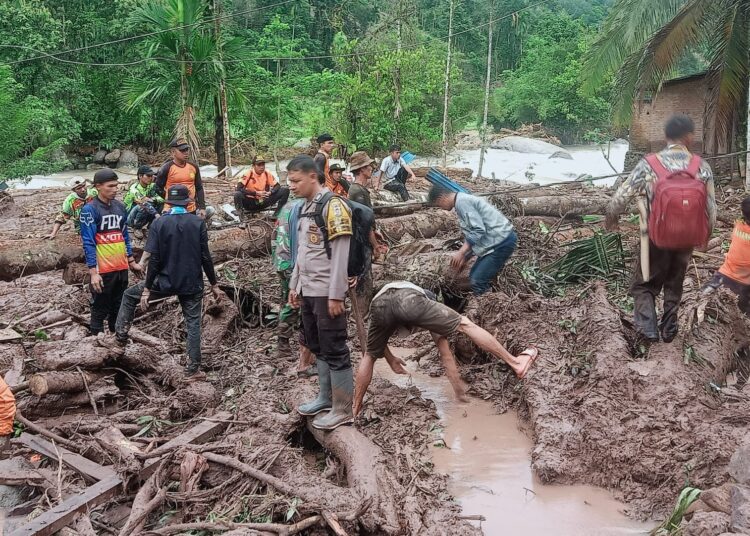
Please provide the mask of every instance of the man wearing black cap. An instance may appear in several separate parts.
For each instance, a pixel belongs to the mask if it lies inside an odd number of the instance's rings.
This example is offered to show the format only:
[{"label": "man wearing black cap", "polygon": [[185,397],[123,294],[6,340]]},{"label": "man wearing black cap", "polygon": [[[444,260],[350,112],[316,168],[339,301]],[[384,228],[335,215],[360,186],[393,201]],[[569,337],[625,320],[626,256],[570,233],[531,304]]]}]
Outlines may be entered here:
[{"label": "man wearing black cap", "polygon": [[325,186],[333,191],[333,181],[330,172],[330,160],[334,144],[334,140],[333,136],[327,133],[322,133],[316,140],[319,146],[318,151],[314,158],[314,161],[320,171],[325,177]]},{"label": "man wearing black cap", "polygon": [[207,277],[214,295],[218,300],[224,295],[218,285],[208,244],[208,236],[206,224],[202,219],[186,210],[192,201],[187,186],[178,183],[168,190],[166,202],[174,208],[152,223],[145,249],[149,256],[149,261],[146,280],[126,290],[117,318],[116,337],[120,344],[126,344],[138,302],[144,311],[148,308],[149,300],[167,296],[177,296],[181,305],[187,332],[187,345],[188,361],[185,372],[188,377],[195,378],[199,373],[201,361],[201,323],[204,286],[203,271]]},{"label": "man wearing black cap", "polygon": [[93,184],[97,191],[97,197],[93,199],[81,209],[80,217],[81,235],[84,252],[91,279],[90,288],[92,292],[90,330],[94,336],[104,331],[104,319],[108,320],[109,330],[113,332],[123,294],[128,285],[128,267],[136,274],[142,274],[142,268],[133,258],[130,238],[128,232],[125,208],[123,203],[115,199],[118,189],[118,175],[111,169],[101,169],[94,174]]},{"label": "man wearing black cap", "polygon": [[138,170],[138,177],[136,182],[132,184],[124,198],[125,207],[128,213],[128,226],[134,230],[140,230],[146,225],[150,224],[154,219],[159,217],[164,203],[163,198],[156,193],[156,188],[154,184],[154,173],[150,166],[140,166]]},{"label": "man wearing black cap", "polygon": [[[176,138],[170,143],[171,157],[159,170],[156,175],[156,192],[162,196],[174,185],[179,184],[185,185],[192,200],[187,207],[187,211],[196,214],[202,218],[206,218],[206,206],[204,192],[199,167],[189,160],[190,147],[184,138]],[[172,206],[167,202],[164,209],[168,209]]]},{"label": "man wearing black cap", "polygon": [[252,167],[240,180],[237,184],[234,198],[235,206],[240,213],[244,211],[255,212],[264,210],[276,205],[276,215],[286,203],[289,197],[289,189],[281,186],[272,174],[266,170],[266,162],[264,156],[256,155],[253,160]]},{"label": "man wearing black cap", "polygon": [[331,191],[335,194],[347,199],[350,186],[350,182],[343,178],[343,173],[346,169],[337,163],[335,163],[329,167],[329,171],[331,178],[332,186]]}]

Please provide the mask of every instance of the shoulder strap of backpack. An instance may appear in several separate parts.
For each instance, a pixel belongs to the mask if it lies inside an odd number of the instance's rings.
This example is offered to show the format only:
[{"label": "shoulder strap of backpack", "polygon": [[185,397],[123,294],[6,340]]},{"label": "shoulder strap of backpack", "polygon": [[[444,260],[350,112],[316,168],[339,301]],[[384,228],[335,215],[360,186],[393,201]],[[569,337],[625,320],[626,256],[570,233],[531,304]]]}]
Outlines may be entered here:
[{"label": "shoulder strap of backpack", "polygon": [[646,161],[657,175],[657,180],[663,179],[670,175],[670,171],[666,168],[656,154],[653,153],[645,156]]},{"label": "shoulder strap of backpack", "polygon": [[687,172],[693,176],[697,178],[703,161],[701,157],[697,155],[693,154],[691,158],[690,162],[687,168]]},{"label": "shoulder strap of backpack", "polygon": [[333,193],[329,191],[323,194],[319,200],[314,203],[313,211],[305,214],[306,217],[311,217],[322,233],[324,245],[327,257],[330,259],[332,254],[328,237],[328,232],[325,219],[323,215],[323,209],[334,195]]}]

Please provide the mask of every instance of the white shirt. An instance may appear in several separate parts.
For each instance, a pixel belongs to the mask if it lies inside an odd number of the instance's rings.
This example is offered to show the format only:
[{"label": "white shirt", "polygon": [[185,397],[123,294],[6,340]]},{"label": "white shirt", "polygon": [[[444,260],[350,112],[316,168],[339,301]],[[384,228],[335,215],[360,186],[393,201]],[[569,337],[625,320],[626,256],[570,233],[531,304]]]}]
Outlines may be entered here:
[{"label": "white shirt", "polygon": [[409,289],[417,291],[427,295],[426,291],[422,288],[412,283],[405,281],[400,281],[387,284],[377,293],[373,299],[373,301],[383,294],[385,291],[392,289]]},{"label": "white shirt", "polygon": [[383,159],[380,168],[381,172],[385,175],[385,182],[386,184],[394,179],[401,168],[406,165],[406,163],[401,156],[397,161],[394,161],[392,157],[388,156],[388,157]]}]

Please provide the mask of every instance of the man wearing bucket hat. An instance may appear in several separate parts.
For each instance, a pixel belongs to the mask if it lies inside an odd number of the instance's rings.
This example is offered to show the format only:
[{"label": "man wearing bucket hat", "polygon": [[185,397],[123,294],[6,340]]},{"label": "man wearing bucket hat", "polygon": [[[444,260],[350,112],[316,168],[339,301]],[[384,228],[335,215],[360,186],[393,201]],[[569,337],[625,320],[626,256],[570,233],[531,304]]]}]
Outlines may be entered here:
[{"label": "man wearing bucket hat", "polygon": [[131,185],[128,191],[124,198],[124,202],[128,215],[128,224],[131,229],[135,230],[139,230],[148,225],[159,216],[165,200],[156,192],[156,187],[154,183],[154,172],[150,166],[140,166],[138,170],[137,181]]},{"label": "man wearing bucket hat", "polygon": [[104,331],[104,321],[108,320],[109,330],[113,332],[122,297],[128,285],[128,268],[138,275],[142,274],[142,267],[134,261],[124,204],[115,198],[118,191],[118,176],[112,169],[106,168],[96,172],[93,181],[98,195],[82,208],[80,214],[81,236],[86,262],[90,273],[91,307],[90,331],[94,336]]},{"label": "man wearing bucket hat", "polygon": [[225,296],[218,285],[208,244],[207,224],[198,216],[188,212],[187,208],[194,201],[190,198],[189,189],[183,184],[175,184],[168,190],[166,201],[173,208],[162,217],[152,223],[144,251],[150,255],[146,279],[126,291],[117,317],[116,328],[116,337],[119,344],[126,345],[138,303],[146,311],[151,300],[167,296],[178,296],[186,326],[188,361],[185,370],[186,377],[195,378],[200,377],[201,351],[201,324],[204,287],[203,271],[209,281],[214,296],[217,300]]},{"label": "man wearing bucket hat", "polygon": [[43,238],[52,240],[55,239],[61,228],[66,222],[72,220],[77,234],[80,234],[80,214],[81,210],[86,203],[97,196],[97,191],[92,188],[88,188],[87,182],[83,177],[73,177],[71,187],[72,192],[67,196],[62,205],[61,210],[55,218],[53,228],[50,234]]},{"label": "man wearing bucket hat", "polygon": [[265,210],[275,205],[277,215],[289,198],[289,189],[280,185],[272,174],[266,170],[266,159],[260,155],[256,155],[253,160],[251,169],[247,172],[237,184],[234,196],[235,206],[240,213],[243,211],[254,212]]}]

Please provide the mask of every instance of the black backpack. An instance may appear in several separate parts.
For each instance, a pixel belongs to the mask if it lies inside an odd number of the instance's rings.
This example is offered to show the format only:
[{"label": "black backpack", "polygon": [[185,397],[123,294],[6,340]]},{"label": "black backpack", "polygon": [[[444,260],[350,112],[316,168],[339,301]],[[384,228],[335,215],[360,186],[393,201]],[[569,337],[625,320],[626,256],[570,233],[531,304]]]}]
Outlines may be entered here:
[{"label": "black backpack", "polygon": [[[371,208],[359,203],[344,198],[340,198],[350,208],[352,216],[352,230],[353,234],[350,246],[348,264],[348,277],[362,277],[370,267],[372,252],[369,236],[371,231],[374,227],[375,219],[374,212]],[[331,259],[331,251],[325,219],[322,213],[324,206],[336,195],[329,191],[324,194],[314,205],[313,211],[301,213],[302,205],[299,206],[300,217],[312,218],[321,231],[327,256]]]}]

